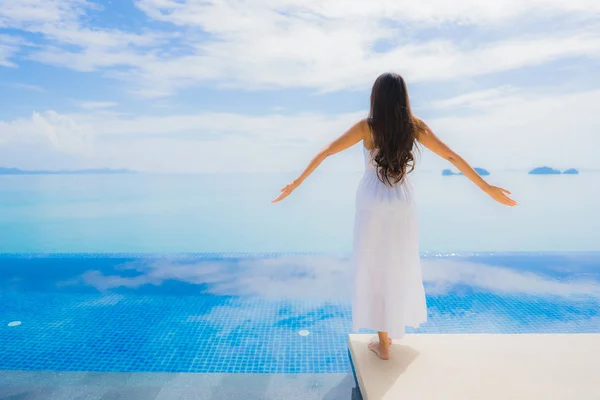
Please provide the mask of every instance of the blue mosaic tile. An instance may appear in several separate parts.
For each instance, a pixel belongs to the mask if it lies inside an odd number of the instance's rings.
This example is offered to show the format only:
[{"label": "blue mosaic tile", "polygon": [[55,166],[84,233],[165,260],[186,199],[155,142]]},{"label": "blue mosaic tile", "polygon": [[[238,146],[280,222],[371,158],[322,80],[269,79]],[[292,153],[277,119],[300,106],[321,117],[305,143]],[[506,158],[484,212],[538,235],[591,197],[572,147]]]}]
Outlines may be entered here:
[{"label": "blue mosaic tile", "polygon": [[[347,336],[351,328],[350,294],[352,289],[348,257],[344,255],[123,255],[91,255],[0,255],[0,369],[117,372],[284,373],[338,373],[351,371],[347,350]],[[407,329],[418,333],[551,333],[600,332],[600,254],[534,255],[498,255],[436,256],[424,257],[423,262],[429,321],[418,329]],[[21,321],[19,326],[7,326],[11,321]],[[310,331],[308,336],[298,335],[301,330]]]}]

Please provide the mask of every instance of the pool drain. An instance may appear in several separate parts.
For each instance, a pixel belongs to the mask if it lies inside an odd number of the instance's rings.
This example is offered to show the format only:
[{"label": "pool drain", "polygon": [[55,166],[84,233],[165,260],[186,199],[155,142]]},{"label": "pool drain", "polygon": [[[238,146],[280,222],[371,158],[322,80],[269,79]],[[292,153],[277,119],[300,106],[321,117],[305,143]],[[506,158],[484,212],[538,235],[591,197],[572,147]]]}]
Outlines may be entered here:
[{"label": "pool drain", "polygon": [[311,333],[307,330],[302,330],[297,333],[301,336],[307,336]]},{"label": "pool drain", "polygon": [[21,321],[15,321],[8,323],[9,328],[10,327],[13,327],[21,325]]}]

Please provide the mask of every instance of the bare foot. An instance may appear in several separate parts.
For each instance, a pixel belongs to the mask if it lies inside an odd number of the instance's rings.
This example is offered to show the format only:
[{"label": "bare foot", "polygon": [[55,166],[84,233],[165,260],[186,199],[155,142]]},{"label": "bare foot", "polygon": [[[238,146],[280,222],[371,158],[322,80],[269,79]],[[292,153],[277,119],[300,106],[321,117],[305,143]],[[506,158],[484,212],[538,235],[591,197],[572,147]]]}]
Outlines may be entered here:
[{"label": "bare foot", "polygon": [[383,360],[389,360],[390,356],[390,352],[389,348],[385,349],[381,348],[380,344],[376,342],[373,342],[368,345],[369,350],[373,351],[377,356]]}]

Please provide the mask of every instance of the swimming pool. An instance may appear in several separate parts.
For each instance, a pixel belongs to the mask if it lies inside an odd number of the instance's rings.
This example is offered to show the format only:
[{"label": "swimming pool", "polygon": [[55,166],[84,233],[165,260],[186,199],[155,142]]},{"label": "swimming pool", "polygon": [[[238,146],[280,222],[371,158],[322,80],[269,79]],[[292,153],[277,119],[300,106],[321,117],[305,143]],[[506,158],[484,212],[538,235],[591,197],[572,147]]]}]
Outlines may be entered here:
[{"label": "swimming pool", "polygon": [[[351,326],[350,294],[351,280],[348,256],[335,254],[203,254],[5,254],[0,256],[0,369],[14,379],[14,371],[111,373],[156,374],[195,373],[199,376],[256,376],[267,374],[287,377],[336,376],[337,391],[330,398],[349,398],[353,385],[347,349],[347,335]],[[431,333],[565,333],[600,332],[600,253],[549,253],[423,254],[423,269],[427,294],[429,321],[415,332]],[[305,399],[324,388],[303,386]],[[214,399],[229,398],[217,391]],[[54,375],[57,386],[62,381]]]}]

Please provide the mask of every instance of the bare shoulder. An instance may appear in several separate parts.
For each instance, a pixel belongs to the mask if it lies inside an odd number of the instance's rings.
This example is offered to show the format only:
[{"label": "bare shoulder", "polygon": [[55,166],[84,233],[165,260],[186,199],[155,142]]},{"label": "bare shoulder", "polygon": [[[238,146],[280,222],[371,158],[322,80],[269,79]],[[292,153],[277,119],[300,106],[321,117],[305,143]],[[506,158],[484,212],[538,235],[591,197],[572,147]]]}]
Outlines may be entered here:
[{"label": "bare shoulder", "polygon": [[356,127],[364,131],[366,131],[370,130],[369,124],[368,122],[368,118],[363,118],[356,123]]},{"label": "bare shoulder", "polygon": [[344,133],[337,138],[331,142],[323,149],[323,155],[328,156],[335,154],[348,148],[356,144],[365,139],[365,135],[364,130],[366,125],[363,121],[359,121],[354,123],[351,128],[347,129]]},{"label": "bare shoulder", "polygon": [[416,116],[413,116],[414,122],[415,122],[416,132],[416,139],[419,140],[424,137],[432,133],[432,132],[428,125],[420,118]]},{"label": "bare shoulder", "polygon": [[358,140],[364,139],[370,137],[370,129],[367,118],[363,118],[354,123],[346,132],[344,135],[350,136]]},{"label": "bare shoulder", "polygon": [[372,147],[372,141],[371,128],[368,121],[368,118],[363,118],[356,123],[353,128],[356,132],[357,136],[360,137],[359,141],[362,140],[367,148]]},{"label": "bare shoulder", "polygon": [[457,157],[456,153],[455,153],[444,143],[439,139],[424,121],[417,117],[412,117],[415,118],[416,130],[416,140],[421,144],[438,155],[448,160]]}]

